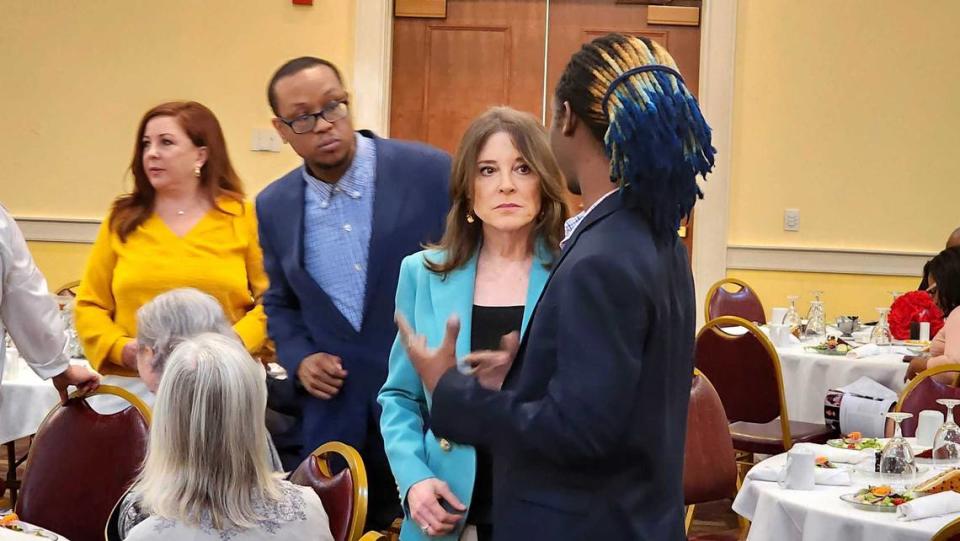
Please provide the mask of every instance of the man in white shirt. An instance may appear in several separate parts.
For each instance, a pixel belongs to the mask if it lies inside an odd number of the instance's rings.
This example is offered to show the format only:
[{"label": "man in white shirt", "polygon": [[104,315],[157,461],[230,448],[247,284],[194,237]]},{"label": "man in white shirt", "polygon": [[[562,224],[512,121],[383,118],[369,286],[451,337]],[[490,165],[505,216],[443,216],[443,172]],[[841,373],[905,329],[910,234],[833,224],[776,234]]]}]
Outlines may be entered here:
[{"label": "man in white shirt", "polygon": [[[67,400],[67,386],[74,385],[83,393],[95,390],[100,383],[100,375],[83,366],[71,365],[65,351],[67,336],[56,305],[49,293],[45,279],[35,264],[21,232],[4,207],[0,204],[0,343],[4,340],[6,333],[9,332],[21,355],[40,378],[51,379],[62,399]],[[0,375],[5,364],[6,348],[0,347]]]}]

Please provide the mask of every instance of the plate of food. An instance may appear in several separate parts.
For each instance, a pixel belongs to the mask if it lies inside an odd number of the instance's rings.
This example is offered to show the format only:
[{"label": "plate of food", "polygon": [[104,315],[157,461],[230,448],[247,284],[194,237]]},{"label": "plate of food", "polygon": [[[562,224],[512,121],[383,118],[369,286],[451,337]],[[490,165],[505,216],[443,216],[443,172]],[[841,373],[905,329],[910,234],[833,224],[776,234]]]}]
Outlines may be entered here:
[{"label": "plate of food", "polygon": [[852,346],[842,339],[835,336],[827,336],[826,340],[823,342],[814,346],[809,346],[805,348],[808,351],[821,354],[842,356],[846,354],[854,348]]},{"label": "plate of food", "polygon": [[815,459],[815,466],[819,468],[826,469],[837,469],[837,466],[832,462],[825,456],[817,456]]},{"label": "plate of food", "polygon": [[[45,529],[22,522],[15,513],[10,513],[0,517],[0,532],[10,531],[41,539],[58,540],[59,536]],[[14,536],[18,538],[21,536]]]},{"label": "plate of food", "polygon": [[884,445],[876,438],[864,438],[860,432],[852,432],[843,438],[832,439],[827,441],[828,445],[834,447],[855,450],[869,450],[880,451]]},{"label": "plate of food", "polygon": [[916,495],[910,491],[895,491],[890,485],[879,485],[875,486],[869,486],[854,493],[841,495],[840,499],[862,510],[882,512],[894,512],[897,506],[915,499]]}]

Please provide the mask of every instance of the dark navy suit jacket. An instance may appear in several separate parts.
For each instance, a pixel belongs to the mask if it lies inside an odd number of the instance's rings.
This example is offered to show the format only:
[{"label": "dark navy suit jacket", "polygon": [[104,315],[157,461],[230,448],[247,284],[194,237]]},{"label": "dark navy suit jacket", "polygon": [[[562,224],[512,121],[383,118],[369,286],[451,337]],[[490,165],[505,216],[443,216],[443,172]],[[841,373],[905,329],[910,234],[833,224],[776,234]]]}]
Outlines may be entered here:
[{"label": "dark navy suit jacket", "polygon": [[443,152],[423,144],[380,138],[369,132],[361,131],[362,136],[373,138],[376,145],[376,173],[372,231],[369,252],[363,323],[358,333],[343,316],[326,293],[307,272],[303,264],[304,202],[305,183],[299,167],[274,182],[260,193],[256,201],[260,238],[270,285],[264,297],[269,335],[276,343],[279,360],[293,379],[302,359],[317,351],[340,356],[348,375],[338,395],[330,400],[320,400],[304,392],[299,393],[303,426],[303,455],[308,454],[321,444],[333,440],[345,442],[361,450],[365,448],[369,423],[378,423],[379,413],[376,396],[385,379],[390,348],[396,335],[394,320],[394,302],[400,265],[403,258],[422,249],[422,243],[438,241],[442,235],[449,206],[450,157]]},{"label": "dark navy suit jacket", "polygon": [[694,288],[686,251],[679,239],[655,243],[645,218],[624,206],[620,191],[605,199],[583,220],[564,249],[533,314],[516,359],[501,392],[486,391],[471,378],[452,370],[444,375],[433,394],[432,427],[436,434],[455,441],[491,447],[494,458],[494,536],[497,541],[537,539],[590,540],[684,540],[682,477],[686,420],[692,371],[695,324]]}]

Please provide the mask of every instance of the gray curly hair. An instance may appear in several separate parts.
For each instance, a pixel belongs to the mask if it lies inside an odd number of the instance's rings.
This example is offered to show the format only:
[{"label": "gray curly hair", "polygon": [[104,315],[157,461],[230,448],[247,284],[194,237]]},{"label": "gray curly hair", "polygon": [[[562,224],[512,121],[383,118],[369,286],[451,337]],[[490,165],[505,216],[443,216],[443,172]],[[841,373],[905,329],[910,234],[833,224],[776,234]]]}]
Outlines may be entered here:
[{"label": "gray curly hair", "polygon": [[235,339],[239,339],[227,320],[221,305],[215,298],[194,288],[179,288],[160,294],[137,310],[137,337],[138,347],[150,347],[153,352],[153,369],[159,372],[163,370],[167,358],[174,348],[183,341],[202,333],[214,333]]}]

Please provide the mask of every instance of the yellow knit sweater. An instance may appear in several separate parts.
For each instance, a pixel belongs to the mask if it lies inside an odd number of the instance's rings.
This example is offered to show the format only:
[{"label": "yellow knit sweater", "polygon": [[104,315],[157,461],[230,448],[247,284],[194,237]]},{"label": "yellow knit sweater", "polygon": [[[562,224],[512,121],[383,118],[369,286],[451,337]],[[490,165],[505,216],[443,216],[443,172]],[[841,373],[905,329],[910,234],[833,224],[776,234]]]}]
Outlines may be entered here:
[{"label": "yellow knit sweater", "polygon": [[161,292],[181,287],[194,287],[218,299],[247,349],[253,353],[259,351],[266,340],[266,316],[260,301],[268,283],[258,239],[256,215],[252,204],[221,197],[217,204],[230,214],[212,208],[184,237],[179,237],[154,213],[122,242],[116,232],[109,228],[109,219],[104,220],[92,249],[78,292],[76,303],[76,327],[87,357],[92,366],[103,373],[136,376],[136,372],[122,365],[121,356],[123,347],[136,337],[136,310]]}]

